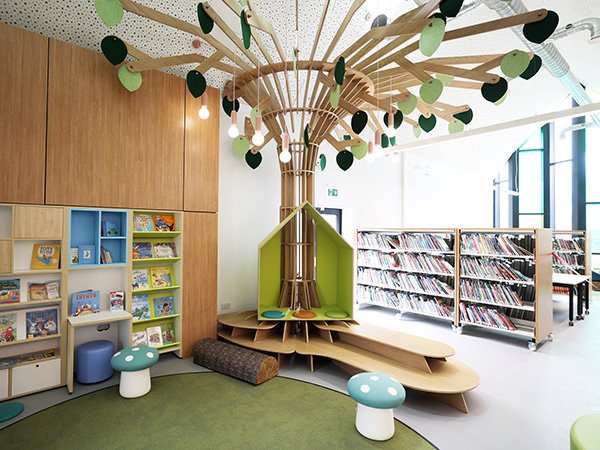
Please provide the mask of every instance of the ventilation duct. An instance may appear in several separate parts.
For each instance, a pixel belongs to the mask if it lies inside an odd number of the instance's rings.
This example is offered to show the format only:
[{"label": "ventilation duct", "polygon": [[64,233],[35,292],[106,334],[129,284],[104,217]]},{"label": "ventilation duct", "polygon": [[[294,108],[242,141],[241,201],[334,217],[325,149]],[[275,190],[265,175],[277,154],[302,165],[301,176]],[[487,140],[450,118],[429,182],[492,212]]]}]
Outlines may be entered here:
[{"label": "ventilation duct", "polygon": [[600,18],[589,18],[580,20],[567,25],[564,27],[556,30],[548,40],[554,41],[579,32],[588,30],[590,33],[590,43],[596,43],[600,42]]}]

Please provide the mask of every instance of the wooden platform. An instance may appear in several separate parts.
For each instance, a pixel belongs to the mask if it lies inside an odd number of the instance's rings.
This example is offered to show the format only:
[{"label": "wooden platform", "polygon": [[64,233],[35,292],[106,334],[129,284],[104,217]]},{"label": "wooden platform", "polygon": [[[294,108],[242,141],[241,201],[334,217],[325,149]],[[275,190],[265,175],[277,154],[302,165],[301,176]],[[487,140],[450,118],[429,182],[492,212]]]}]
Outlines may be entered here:
[{"label": "wooden platform", "polygon": [[[249,348],[281,355],[296,353],[307,356],[311,370],[314,370],[314,356],[329,358],[350,374],[367,371],[381,372],[396,378],[407,388],[428,393],[467,414],[468,408],[463,394],[479,385],[479,375],[465,364],[447,359],[454,354],[454,349],[444,343],[399,332],[366,325],[360,325],[354,321],[318,322],[299,321],[273,322],[258,321],[256,311],[247,311],[218,316],[220,329],[218,334],[221,338]],[[299,327],[299,334],[292,331]]]}]

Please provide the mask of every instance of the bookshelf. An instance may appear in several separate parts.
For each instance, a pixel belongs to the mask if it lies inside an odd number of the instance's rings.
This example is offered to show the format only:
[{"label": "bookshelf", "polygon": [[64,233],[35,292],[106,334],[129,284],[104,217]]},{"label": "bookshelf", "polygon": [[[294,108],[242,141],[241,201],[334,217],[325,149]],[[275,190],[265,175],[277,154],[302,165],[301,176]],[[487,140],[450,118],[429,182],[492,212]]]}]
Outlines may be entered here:
[{"label": "bookshelf", "polygon": [[[183,327],[182,323],[183,239],[184,226],[182,213],[170,211],[132,211],[132,217],[129,229],[131,258],[128,270],[128,281],[127,310],[133,314],[132,337],[134,344],[146,333],[146,339],[159,328],[163,342],[157,348],[160,354],[172,352],[181,357]],[[170,278],[170,282],[161,282],[161,274],[164,279]]]},{"label": "bookshelf", "polygon": [[[589,238],[589,232],[585,230],[553,230],[552,251],[553,251],[552,262],[552,269],[553,273],[574,274],[587,275],[591,277],[592,273],[591,254],[591,241]],[[554,293],[568,293],[568,289],[560,287],[554,287]]]}]

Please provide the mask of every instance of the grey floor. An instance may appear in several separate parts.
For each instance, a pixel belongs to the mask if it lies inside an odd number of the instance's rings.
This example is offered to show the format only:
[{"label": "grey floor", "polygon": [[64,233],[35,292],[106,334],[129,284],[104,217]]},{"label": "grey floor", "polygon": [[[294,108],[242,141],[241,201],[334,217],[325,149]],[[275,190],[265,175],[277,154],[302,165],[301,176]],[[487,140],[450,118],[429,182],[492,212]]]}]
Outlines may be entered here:
[{"label": "grey floor", "polygon": [[[592,300],[591,314],[573,327],[568,326],[566,296],[556,297],[554,304],[554,341],[544,344],[535,352],[530,352],[525,341],[466,327],[462,335],[454,334],[447,323],[423,319],[408,314],[398,319],[393,311],[375,306],[357,311],[357,319],[406,332],[446,342],[456,348],[455,358],[470,365],[481,375],[481,385],[466,395],[470,413],[464,414],[424,395],[410,391],[406,403],[395,411],[396,417],[442,449],[569,449],[569,428],[575,419],[586,414],[600,412],[600,353],[597,347],[600,340],[600,312],[594,311],[600,304],[600,293],[595,293]],[[304,359],[298,356],[282,363],[280,375],[311,382],[340,391],[345,392],[347,376],[331,363],[324,362],[311,374]],[[89,386],[76,384],[74,394],[68,395],[64,387],[21,398],[26,410],[18,419],[77,396],[119,383],[117,375],[106,382]],[[205,371],[188,360],[165,355],[157,365],[152,368],[152,376]],[[7,427],[11,422],[0,423],[0,428]]]}]

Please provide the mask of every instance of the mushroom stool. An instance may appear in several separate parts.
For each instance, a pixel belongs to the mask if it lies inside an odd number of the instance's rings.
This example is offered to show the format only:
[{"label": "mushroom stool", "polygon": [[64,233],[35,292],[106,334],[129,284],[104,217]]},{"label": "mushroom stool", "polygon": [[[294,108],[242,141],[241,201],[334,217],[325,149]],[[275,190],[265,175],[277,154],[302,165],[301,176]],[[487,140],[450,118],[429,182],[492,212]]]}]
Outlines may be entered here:
[{"label": "mushroom stool", "polygon": [[349,394],[357,403],[356,428],[360,434],[372,440],[382,441],[390,439],[394,434],[395,429],[394,424],[393,409],[404,402],[406,394],[402,385],[392,377],[383,374],[372,372],[356,374],[347,382],[347,389]]},{"label": "mushroom stool", "polygon": [[156,349],[148,346],[137,346],[133,347],[125,348],[114,355],[111,360],[112,368],[121,372],[119,392],[122,397],[127,398],[135,398],[140,397],[148,393],[151,388],[150,369],[158,360],[159,354]]},{"label": "mushroom stool", "polygon": [[572,425],[570,432],[570,450],[591,450],[600,448],[600,434],[598,430],[600,427],[600,414],[591,414],[578,418]]}]

